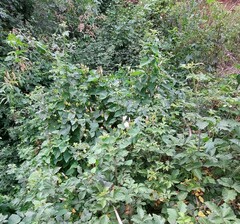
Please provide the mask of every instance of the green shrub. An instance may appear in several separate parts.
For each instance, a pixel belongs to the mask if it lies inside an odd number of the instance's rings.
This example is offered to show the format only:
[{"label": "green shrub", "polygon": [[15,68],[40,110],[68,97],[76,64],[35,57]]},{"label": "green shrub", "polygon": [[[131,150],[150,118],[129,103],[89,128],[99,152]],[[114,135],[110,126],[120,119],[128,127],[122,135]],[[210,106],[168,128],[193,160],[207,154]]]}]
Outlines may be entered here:
[{"label": "green shrub", "polygon": [[[126,5],[126,3],[120,1],[120,3],[111,4],[105,14],[101,14],[94,19],[95,23],[91,23],[87,22],[93,17],[86,18],[87,21],[83,21],[79,24],[85,25],[85,32],[83,29],[84,38],[84,42],[82,38],[78,38],[78,42],[74,56],[74,61],[80,61],[93,69],[101,66],[105,72],[117,71],[120,66],[136,66],[139,62],[139,53],[141,50],[141,40],[143,39],[145,32],[150,28],[149,23],[146,19],[145,11],[142,5],[131,5],[133,4]],[[142,29],[144,25],[145,29]]]},{"label": "green shrub", "polygon": [[72,64],[66,59],[64,54],[54,54],[52,60],[51,77],[53,82],[48,87],[38,86],[31,93],[23,96],[25,103],[24,110],[18,112],[17,124],[14,131],[19,137],[17,148],[22,164],[18,167],[11,165],[8,175],[15,174],[19,184],[19,190],[10,204],[17,212],[9,217],[9,220],[21,220],[25,223],[59,223],[63,222],[78,223],[117,223],[116,212],[124,222],[143,223],[196,223],[196,219],[201,223],[235,223],[240,220],[236,219],[237,210],[236,205],[239,188],[238,168],[239,132],[240,125],[238,121],[239,92],[235,92],[237,81],[235,76],[217,80],[198,72],[192,63],[185,66],[188,82],[179,81],[165,71],[169,61],[162,57],[159,51],[159,40],[153,35],[149,35],[149,40],[144,46],[145,56],[137,70],[121,70],[115,74],[104,75],[96,70],[89,70],[86,66]]},{"label": "green shrub", "polygon": [[[82,5],[68,13],[59,26],[53,27],[47,32],[56,32],[37,41],[28,29],[14,29],[8,36],[6,42],[10,48],[7,55],[3,57],[2,65],[0,69],[0,138],[0,222],[5,223],[122,223],[168,223],[172,224],[199,223],[238,223],[239,211],[238,207],[239,193],[239,151],[240,137],[239,104],[240,100],[239,85],[239,75],[233,74],[226,77],[219,77],[203,72],[203,63],[212,67],[215,49],[221,49],[219,58],[226,46],[230,46],[231,41],[237,40],[236,30],[228,31],[225,25],[221,27],[223,13],[217,15],[212,24],[197,32],[197,28],[203,21],[203,15],[197,11],[201,5],[195,1],[173,5],[174,1],[158,1],[154,0],[133,5],[129,3],[104,1],[100,4],[90,1],[84,1]],[[98,25],[93,37],[85,30],[76,34],[68,28],[76,25],[76,14],[90,12],[86,18],[86,25]],[[214,44],[218,35],[218,28],[228,35],[230,41],[223,41],[220,46]],[[55,4],[50,14],[59,7],[72,2]],[[89,4],[95,6],[88,10],[85,6]],[[193,33],[187,33],[188,27],[192,27]],[[189,45],[192,41],[197,43],[197,47]],[[59,22],[53,18],[51,21],[55,24]],[[186,59],[188,54],[192,54],[192,58]],[[207,43],[207,33],[211,36]],[[91,9],[97,9],[96,15]],[[72,16],[75,20],[70,23]],[[197,36],[202,32],[203,36]]]}]

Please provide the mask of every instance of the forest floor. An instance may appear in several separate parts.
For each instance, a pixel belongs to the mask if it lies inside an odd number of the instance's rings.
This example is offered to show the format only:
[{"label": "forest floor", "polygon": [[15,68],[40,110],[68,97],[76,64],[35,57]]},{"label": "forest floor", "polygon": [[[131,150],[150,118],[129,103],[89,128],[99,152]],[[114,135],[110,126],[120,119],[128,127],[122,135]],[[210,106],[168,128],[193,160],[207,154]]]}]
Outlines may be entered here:
[{"label": "forest floor", "polygon": [[[218,67],[218,74],[222,75],[231,74],[240,74],[240,70],[235,67],[234,65],[236,64],[240,64],[240,61],[236,60],[236,58],[230,53],[232,52],[228,52],[226,56],[229,58],[229,63],[219,64]],[[240,0],[219,0],[219,2],[223,4],[227,10],[232,11],[234,14],[235,8],[235,7],[240,6]]]},{"label": "forest floor", "polygon": [[240,0],[220,0],[218,1],[225,5],[225,7],[229,10],[234,10],[235,7],[240,4]]}]

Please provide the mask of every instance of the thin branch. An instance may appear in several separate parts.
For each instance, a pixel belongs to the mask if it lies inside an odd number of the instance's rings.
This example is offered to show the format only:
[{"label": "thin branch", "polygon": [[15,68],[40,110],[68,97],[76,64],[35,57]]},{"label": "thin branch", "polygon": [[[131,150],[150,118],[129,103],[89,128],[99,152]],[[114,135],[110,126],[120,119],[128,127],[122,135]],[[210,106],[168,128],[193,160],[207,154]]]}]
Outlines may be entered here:
[{"label": "thin branch", "polygon": [[120,217],[115,207],[113,206],[114,211],[119,224],[123,224],[123,222],[122,222]]}]

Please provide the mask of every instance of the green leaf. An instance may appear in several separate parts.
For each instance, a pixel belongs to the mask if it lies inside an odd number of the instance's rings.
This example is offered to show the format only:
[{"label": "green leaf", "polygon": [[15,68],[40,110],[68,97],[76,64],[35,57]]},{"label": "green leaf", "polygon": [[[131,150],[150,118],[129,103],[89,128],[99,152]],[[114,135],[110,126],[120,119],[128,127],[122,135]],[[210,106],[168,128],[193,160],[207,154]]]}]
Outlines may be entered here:
[{"label": "green leaf", "polygon": [[210,210],[214,213],[220,217],[221,217],[221,210],[216,206],[217,205],[212,202],[205,202],[205,203]]},{"label": "green leaf", "polygon": [[116,199],[118,201],[124,201],[126,197],[124,193],[119,190],[117,191],[116,191],[114,195],[114,199]]},{"label": "green leaf", "polygon": [[178,206],[179,212],[184,213],[186,213],[187,209],[187,205],[182,201],[180,201],[179,203],[178,201]]},{"label": "green leaf", "polygon": [[137,70],[131,73],[129,74],[132,76],[138,76],[145,73],[143,70]]},{"label": "green leaf", "polygon": [[227,221],[234,220],[236,219],[236,216],[231,208],[228,204],[224,203],[221,207],[222,207],[222,218],[223,216],[224,220],[229,220]]},{"label": "green leaf", "polygon": [[136,128],[131,128],[128,132],[128,133],[132,138],[137,136],[139,134],[140,130],[139,128],[135,127]]},{"label": "green leaf", "polygon": [[43,54],[47,52],[47,50],[45,49],[47,49],[46,45],[43,44],[39,42],[36,42],[36,48],[39,53]]},{"label": "green leaf", "polygon": [[216,150],[215,144],[213,140],[211,139],[209,139],[206,143],[205,145],[206,153],[210,153],[211,157],[212,156],[215,154]]},{"label": "green leaf", "polygon": [[91,164],[95,164],[96,162],[96,158],[95,157],[92,157],[88,158],[88,163]]},{"label": "green leaf", "polygon": [[127,166],[131,166],[133,164],[133,160],[127,160],[124,164]]},{"label": "green leaf", "polygon": [[95,167],[91,169],[91,173],[94,174],[96,173],[97,169],[97,167]]},{"label": "green leaf", "polygon": [[145,58],[141,61],[140,65],[140,69],[141,68],[151,63],[154,59],[153,57],[149,58]]},{"label": "green leaf", "polygon": [[178,217],[178,214],[176,210],[172,208],[168,208],[167,210],[168,218],[169,219],[167,219],[170,224],[175,224]]},{"label": "green leaf", "polygon": [[71,121],[75,118],[75,114],[70,112],[68,114],[68,120]]},{"label": "green leaf", "polygon": [[215,0],[206,0],[207,4],[212,4],[213,3],[217,1]]},{"label": "green leaf", "polygon": [[192,170],[193,175],[199,179],[200,180],[202,180],[202,173],[200,169],[196,169]]},{"label": "green leaf", "polygon": [[151,46],[151,49],[154,54],[159,55],[159,48],[156,46]]},{"label": "green leaf", "polygon": [[240,146],[240,140],[238,139],[229,139],[229,141],[237,145],[238,146]]},{"label": "green leaf", "polygon": [[124,149],[128,147],[128,146],[132,144],[131,143],[130,139],[125,139],[124,141],[120,142],[119,147],[119,149]]},{"label": "green leaf", "polygon": [[63,157],[66,163],[68,163],[69,160],[72,156],[72,154],[71,154],[67,151],[66,150],[63,154]]},{"label": "green leaf", "polygon": [[196,124],[199,129],[202,130],[206,128],[209,124],[208,122],[204,121],[198,121]]},{"label": "green leaf", "polygon": [[237,80],[238,85],[240,85],[240,74],[238,74],[236,78]]},{"label": "green leaf", "polygon": [[231,126],[229,121],[227,120],[221,120],[217,126],[220,130],[230,131],[231,130]]},{"label": "green leaf", "polygon": [[219,184],[226,187],[232,187],[233,184],[233,180],[230,178],[220,178],[218,181]]},{"label": "green leaf", "polygon": [[104,199],[103,198],[100,202],[100,203],[102,207],[102,209],[105,208],[106,204],[107,206],[107,201]]},{"label": "green leaf", "polygon": [[224,188],[222,192],[222,195],[225,202],[228,202],[234,200],[236,198],[237,194],[235,190],[231,190],[226,188]]},{"label": "green leaf", "polygon": [[8,33],[7,41],[10,45],[15,47],[20,46],[27,46],[26,44],[21,41],[20,37],[15,35],[16,34],[11,33],[9,35]]},{"label": "green leaf", "polygon": [[232,187],[236,192],[240,193],[240,183],[238,182],[237,182],[233,184]]},{"label": "green leaf", "polygon": [[21,220],[20,216],[16,215],[17,214],[12,214],[9,218],[8,220],[8,224],[18,224]]},{"label": "green leaf", "polygon": [[198,220],[200,224],[211,224],[213,223],[208,220],[209,219],[203,218],[199,218],[199,220]]},{"label": "green leaf", "polygon": [[15,58],[14,57],[10,55],[8,56],[3,60],[6,62],[11,61]]},{"label": "green leaf", "polygon": [[153,213],[153,218],[156,224],[165,224],[166,222],[166,220],[162,217],[158,215],[154,214]]},{"label": "green leaf", "polygon": [[66,126],[62,128],[59,132],[61,135],[65,136],[69,134],[71,127],[70,125],[66,125]]},{"label": "green leaf", "polygon": [[106,215],[102,215],[104,216],[101,216],[99,220],[99,224],[106,224],[110,223],[109,217]]},{"label": "green leaf", "polygon": [[179,201],[181,201],[185,200],[188,194],[188,192],[180,191],[177,195]]},{"label": "green leaf", "polygon": [[143,211],[142,207],[137,207],[137,212],[139,215],[142,220],[144,216],[144,209]]},{"label": "green leaf", "polygon": [[7,221],[8,215],[2,215],[0,212],[0,223],[7,223]]},{"label": "green leaf", "polygon": [[89,76],[87,81],[90,82],[97,82],[99,80],[100,76],[95,74],[96,75],[93,75]]},{"label": "green leaf", "polygon": [[77,162],[74,162],[71,166],[66,173],[66,175],[70,175],[73,174],[78,166]]},{"label": "green leaf", "polygon": [[56,214],[57,216],[61,216],[69,212],[67,209],[63,209],[59,210]]}]

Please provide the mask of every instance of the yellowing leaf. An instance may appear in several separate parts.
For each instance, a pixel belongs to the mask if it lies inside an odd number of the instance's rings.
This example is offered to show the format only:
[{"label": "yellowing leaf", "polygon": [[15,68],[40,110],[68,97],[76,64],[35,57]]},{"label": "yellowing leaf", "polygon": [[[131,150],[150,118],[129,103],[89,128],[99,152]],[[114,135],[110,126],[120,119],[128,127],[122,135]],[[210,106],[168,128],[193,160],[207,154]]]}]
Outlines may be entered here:
[{"label": "yellowing leaf", "polygon": [[72,212],[74,215],[76,212],[76,211],[73,207]]},{"label": "yellowing leaf", "polygon": [[199,211],[198,214],[199,217],[205,217],[205,214],[201,211]]},{"label": "yellowing leaf", "polygon": [[198,197],[199,201],[202,203],[204,203],[204,201],[203,197],[199,196]]}]

